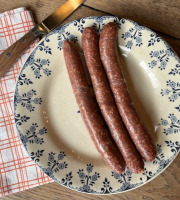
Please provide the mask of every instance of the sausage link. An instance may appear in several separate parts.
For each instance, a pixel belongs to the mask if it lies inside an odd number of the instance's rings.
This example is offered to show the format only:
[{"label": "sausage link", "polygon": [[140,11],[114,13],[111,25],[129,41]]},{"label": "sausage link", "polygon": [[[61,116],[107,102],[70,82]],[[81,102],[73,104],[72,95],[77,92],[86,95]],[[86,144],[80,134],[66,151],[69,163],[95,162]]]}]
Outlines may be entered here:
[{"label": "sausage link", "polygon": [[110,133],[108,131],[104,126],[100,116],[99,116],[97,107],[95,105],[88,83],[80,56],[77,49],[72,42],[64,41],[63,48],[64,56],[66,65],[70,80],[80,112],[84,122],[89,132],[91,138],[96,148],[107,164],[112,170],[118,173],[123,173],[125,170],[125,162],[121,154],[118,150],[113,144],[110,137]]},{"label": "sausage link", "polygon": [[105,73],[102,63],[100,59],[99,48],[99,39],[96,30],[89,27],[84,29],[82,37],[82,45],[86,63],[89,71],[96,98],[102,114],[110,130],[111,134],[123,156],[127,165],[133,173],[140,173],[144,171],[144,163],[139,153],[136,149],[123,124],[117,108]]},{"label": "sausage link", "polygon": [[109,22],[111,23],[106,24],[103,29],[100,36],[100,54],[102,62],[109,80],[110,86],[112,91],[119,111],[129,133],[136,147],[139,151],[141,155],[146,161],[150,161],[154,160],[156,156],[156,152],[155,147],[149,134],[145,128],[138,115],[133,105],[126,85],[124,79],[123,74],[120,67],[117,52],[117,44],[118,28],[115,23]]}]

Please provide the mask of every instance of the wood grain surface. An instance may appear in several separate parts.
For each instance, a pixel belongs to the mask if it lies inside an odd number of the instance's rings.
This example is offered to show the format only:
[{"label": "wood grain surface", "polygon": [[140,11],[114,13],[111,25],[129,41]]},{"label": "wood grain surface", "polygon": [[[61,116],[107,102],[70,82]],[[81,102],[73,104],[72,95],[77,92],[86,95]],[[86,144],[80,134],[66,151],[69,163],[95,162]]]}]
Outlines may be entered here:
[{"label": "wood grain surface", "polygon": [[[167,1],[159,0],[138,0],[134,1],[126,0],[99,0],[101,1],[86,0],[86,2],[63,23],[65,23],[78,18],[96,15],[108,15],[110,14],[128,18],[133,20],[157,31],[174,49],[180,57],[180,0],[165,0]],[[3,200],[54,200],[92,200],[96,199],[101,200],[180,200],[180,155],[178,155],[171,165],[159,176],[150,182],[141,187],[131,191],[120,194],[104,196],[105,195],[99,196],[89,195],[70,190],[56,183],[52,183],[41,186],[1,198]],[[51,1],[47,0],[18,0],[14,1],[10,0],[0,0],[0,12],[23,6],[25,6],[33,12],[33,17],[34,15],[37,23],[53,12],[60,5],[66,1],[62,0],[55,0]]]},{"label": "wood grain surface", "polygon": [[89,0],[85,2],[85,5],[87,5],[94,8],[100,8],[101,11],[104,11],[112,14],[118,16],[122,17],[136,21],[141,24],[151,28],[162,32],[180,39],[180,1],[178,0],[165,0],[167,1],[161,0],[134,0],[136,1],[130,0],[101,0],[99,1]]}]

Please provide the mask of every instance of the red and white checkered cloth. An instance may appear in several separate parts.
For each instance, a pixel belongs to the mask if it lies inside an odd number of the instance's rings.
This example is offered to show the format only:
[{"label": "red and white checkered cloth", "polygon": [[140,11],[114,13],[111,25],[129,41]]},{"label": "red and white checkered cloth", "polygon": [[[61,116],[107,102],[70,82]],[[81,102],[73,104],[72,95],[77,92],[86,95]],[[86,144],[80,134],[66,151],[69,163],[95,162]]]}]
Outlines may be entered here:
[{"label": "red and white checkered cloth", "polygon": [[[13,66],[0,80],[0,197],[17,192],[53,181],[41,171],[31,159],[28,155],[21,142],[18,135],[15,124],[13,110],[13,98],[15,87],[17,77],[23,64],[37,41],[21,56],[21,57]],[[32,17],[31,12],[23,8],[18,8],[13,10],[5,12],[0,15],[0,53],[2,53],[6,48],[10,46],[32,28],[35,24]]]}]

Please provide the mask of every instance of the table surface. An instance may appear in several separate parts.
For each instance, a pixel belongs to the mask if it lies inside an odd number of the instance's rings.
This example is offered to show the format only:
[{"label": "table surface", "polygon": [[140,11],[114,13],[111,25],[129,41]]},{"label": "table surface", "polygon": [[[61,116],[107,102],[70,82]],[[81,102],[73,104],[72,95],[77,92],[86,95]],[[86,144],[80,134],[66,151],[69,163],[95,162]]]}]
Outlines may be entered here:
[{"label": "table surface", "polygon": [[[169,0],[165,1],[161,0],[138,0],[134,1],[130,0],[99,0],[101,1],[86,0],[84,4],[68,18],[63,22],[65,23],[78,18],[90,16],[113,15],[133,20],[154,30],[160,34],[173,48],[180,57],[180,5],[179,0]],[[88,200],[96,199],[103,200],[142,200],[176,200],[180,199],[180,155],[178,155],[172,164],[161,174],[155,179],[141,187],[131,191],[120,194],[104,196],[97,196],[89,195],[73,191],[62,186],[54,182],[41,186],[1,198],[3,200],[24,200],[28,199],[35,200],[67,200],[71,199]],[[64,0],[55,0],[51,1],[47,0],[18,0],[14,1],[10,0],[0,0],[0,13],[4,11],[19,7],[24,6],[33,11],[36,22],[39,22],[50,14],[62,4],[66,1]]]}]

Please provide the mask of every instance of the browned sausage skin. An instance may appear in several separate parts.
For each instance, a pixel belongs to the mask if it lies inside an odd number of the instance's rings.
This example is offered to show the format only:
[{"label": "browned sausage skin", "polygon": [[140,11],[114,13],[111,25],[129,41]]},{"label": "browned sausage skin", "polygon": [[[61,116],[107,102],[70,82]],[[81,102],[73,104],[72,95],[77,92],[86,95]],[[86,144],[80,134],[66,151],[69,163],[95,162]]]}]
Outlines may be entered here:
[{"label": "browned sausage skin", "polygon": [[64,41],[63,48],[64,56],[66,65],[70,80],[75,96],[78,105],[84,122],[89,132],[93,142],[100,154],[104,159],[107,164],[109,165],[112,170],[118,173],[123,173],[125,170],[125,163],[123,158],[117,148],[113,144],[110,138],[110,133],[105,129],[102,121],[98,113],[98,111],[94,103],[90,90],[81,59],[77,49],[72,42]]},{"label": "browned sausage skin", "polygon": [[155,147],[151,139],[149,134],[142,123],[133,105],[125,83],[124,79],[119,63],[117,53],[117,44],[118,28],[115,23],[109,22],[111,23],[106,24],[103,29],[101,33],[100,40],[100,51],[101,59],[109,81],[110,85],[112,91],[119,111],[129,133],[132,139],[143,158],[147,161],[151,161],[155,159],[156,153]]},{"label": "browned sausage skin", "polygon": [[104,69],[102,63],[100,59],[99,48],[99,39],[96,30],[89,27],[84,29],[82,37],[82,44],[83,50],[85,57],[86,62],[90,75],[95,94],[98,103],[102,114],[110,130],[112,136],[120,150],[124,158],[127,165],[133,173],[139,173],[143,172],[144,168],[144,163],[139,153],[136,149],[127,132],[123,125],[111,91]]}]

